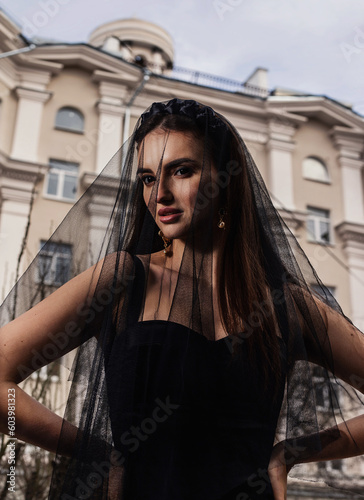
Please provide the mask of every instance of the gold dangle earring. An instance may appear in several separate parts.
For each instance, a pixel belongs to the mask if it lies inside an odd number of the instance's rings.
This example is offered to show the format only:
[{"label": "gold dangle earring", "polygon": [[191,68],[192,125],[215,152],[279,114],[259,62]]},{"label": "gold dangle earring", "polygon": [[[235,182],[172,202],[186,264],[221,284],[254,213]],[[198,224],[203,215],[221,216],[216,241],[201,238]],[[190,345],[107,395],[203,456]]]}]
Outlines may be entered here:
[{"label": "gold dangle earring", "polygon": [[218,228],[223,229],[225,229],[225,225],[224,216],[226,215],[226,211],[225,208],[220,208],[219,211],[219,215],[220,217],[218,225]]},{"label": "gold dangle earring", "polygon": [[158,235],[162,238],[164,246],[164,254],[168,254],[166,253],[168,252],[167,247],[171,244],[172,240],[173,239],[166,238],[161,230],[159,230],[158,233]]}]

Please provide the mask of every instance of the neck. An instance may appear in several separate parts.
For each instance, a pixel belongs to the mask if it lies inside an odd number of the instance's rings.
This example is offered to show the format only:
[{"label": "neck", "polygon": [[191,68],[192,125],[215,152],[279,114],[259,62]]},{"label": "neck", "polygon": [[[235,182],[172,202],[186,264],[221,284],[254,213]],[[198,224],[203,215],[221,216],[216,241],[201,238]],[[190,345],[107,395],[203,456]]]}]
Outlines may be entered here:
[{"label": "neck", "polygon": [[192,242],[191,239],[186,240],[180,239],[174,239],[169,247],[168,247],[166,256],[168,269],[169,268],[176,271],[179,271],[182,261],[185,252],[197,255],[204,253],[204,258],[212,258],[212,268],[213,276],[216,277],[217,273],[218,258],[222,243],[222,238],[224,230],[217,228],[212,237],[212,243],[207,249],[206,239],[196,238]]}]

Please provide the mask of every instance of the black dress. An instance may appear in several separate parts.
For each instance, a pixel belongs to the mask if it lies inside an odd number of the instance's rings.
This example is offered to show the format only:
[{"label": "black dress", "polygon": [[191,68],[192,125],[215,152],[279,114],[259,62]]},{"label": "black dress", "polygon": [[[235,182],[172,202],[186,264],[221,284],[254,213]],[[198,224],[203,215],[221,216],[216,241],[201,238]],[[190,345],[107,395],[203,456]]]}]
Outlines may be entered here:
[{"label": "black dress", "polygon": [[140,260],[136,258],[136,273],[132,298],[132,312],[127,329],[116,337],[105,368],[114,446],[125,456],[125,487],[122,500],[274,500],[267,471],[284,390],[284,373],[277,393],[271,388],[263,389],[262,381],[251,373],[246,352],[237,360],[231,360],[230,337],[214,341],[180,324],[161,320],[138,321],[145,280],[144,267]]}]

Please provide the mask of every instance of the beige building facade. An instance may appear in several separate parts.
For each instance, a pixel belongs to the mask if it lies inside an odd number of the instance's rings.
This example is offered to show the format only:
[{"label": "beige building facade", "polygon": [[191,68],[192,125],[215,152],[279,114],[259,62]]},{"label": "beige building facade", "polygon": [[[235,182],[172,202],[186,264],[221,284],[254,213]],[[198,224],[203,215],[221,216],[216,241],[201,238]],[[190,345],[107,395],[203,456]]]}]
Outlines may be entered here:
[{"label": "beige building facade", "polygon": [[[138,19],[130,19],[109,23],[96,29],[85,44],[44,43],[27,52],[21,52],[27,46],[18,28],[4,13],[0,11],[0,49],[3,54],[10,51],[17,52],[0,60],[0,250],[1,259],[0,294],[3,299],[13,286],[16,276],[20,250],[31,210],[31,223],[26,248],[20,263],[19,272],[23,271],[71,207],[128,137],[140,115],[151,103],[176,97],[197,100],[216,109],[234,124],[245,141],[271,193],[273,201],[325,284],[330,288],[345,312],[360,329],[364,330],[364,204],[363,196],[364,138],[364,119],[346,105],[329,98],[280,89],[268,91],[265,68],[259,68],[241,85],[232,90],[205,76],[200,82],[173,67],[174,50],[171,36],[158,26]],[[57,250],[47,279],[60,284],[64,278],[61,271],[73,257],[65,241]],[[332,498],[327,489],[293,484],[291,498]],[[89,230],[96,231],[108,220],[103,216],[102,203],[90,210]],[[364,471],[354,459],[350,464],[350,474],[357,478],[358,492],[363,490]],[[346,476],[345,465],[328,466],[327,473]]]}]

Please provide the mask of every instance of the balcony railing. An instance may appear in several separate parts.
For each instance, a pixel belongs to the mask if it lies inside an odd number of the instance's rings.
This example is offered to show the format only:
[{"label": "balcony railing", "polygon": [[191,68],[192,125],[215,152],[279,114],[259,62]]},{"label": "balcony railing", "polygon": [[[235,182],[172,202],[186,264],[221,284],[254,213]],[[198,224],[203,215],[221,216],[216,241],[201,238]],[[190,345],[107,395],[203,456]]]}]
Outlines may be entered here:
[{"label": "balcony railing", "polygon": [[264,98],[269,95],[269,90],[265,88],[260,87],[234,80],[195,70],[192,70],[180,67],[174,67],[173,69],[164,71],[164,76],[178,80],[181,80],[193,84],[209,87],[231,92],[237,92]]}]

